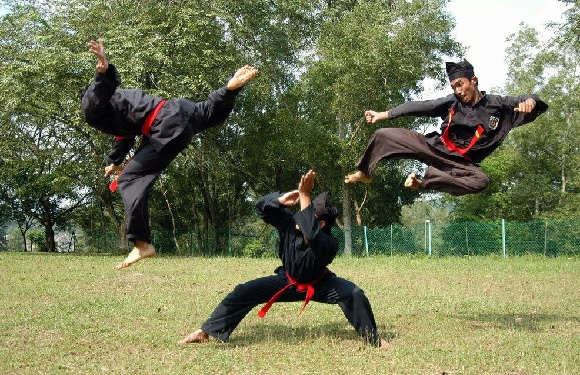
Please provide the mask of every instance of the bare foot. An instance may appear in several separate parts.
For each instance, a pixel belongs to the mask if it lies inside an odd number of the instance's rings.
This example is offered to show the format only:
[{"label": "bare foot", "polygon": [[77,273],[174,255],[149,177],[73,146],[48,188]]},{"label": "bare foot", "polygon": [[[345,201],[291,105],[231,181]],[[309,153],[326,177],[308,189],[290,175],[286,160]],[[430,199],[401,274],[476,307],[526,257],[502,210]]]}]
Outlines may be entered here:
[{"label": "bare foot", "polygon": [[380,341],[379,348],[382,349],[388,349],[390,348],[390,344],[383,338],[381,338]]},{"label": "bare foot", "polygon": [[137,240],[135,246],[123,262],[119,263],[115,267],[115,269],[118,270],[128,267],[134,264],[142,259],[151,257],[155,256],[156,253],[153,245],[143,241]]},{"label": "bare foot", "polygon": [[419,190],[421,186],[422,181],[416,177],[415,173],[410,173],[412,174],[409,174],[404,184],[405,187],[415,190]]},{"label": "bare foot", "polygon": [[371,183],[372,179],[372,178],[360,171],[358,171],[351,174],[345,176],[344,182],[347,183],[363,182],[364,183]]},{"label": "bare foot", "polygon": [[229,81],[226,87],[229,90],[235,90],[242,87],[254,78],[258,74],[258,69],[250,65],[246,65],[235,72],[233,77]]},{"label": "bare foot", "polygon": [[179,341],[179,344],[186,345],[184,344],[195,343],[204,343],[209,341],[209,335],[202,330],[198,329],[186,337]]}]

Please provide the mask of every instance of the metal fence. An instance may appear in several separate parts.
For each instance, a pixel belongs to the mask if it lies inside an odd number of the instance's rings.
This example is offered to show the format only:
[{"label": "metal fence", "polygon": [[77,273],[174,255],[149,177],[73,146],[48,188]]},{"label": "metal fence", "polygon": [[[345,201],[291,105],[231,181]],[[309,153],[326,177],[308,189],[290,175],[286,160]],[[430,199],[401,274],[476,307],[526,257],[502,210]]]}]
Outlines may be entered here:
[{"label": "metal fence", "polygon": [[[432,256],[499,255],[506,257],[515,255],[534,254],[549,256],[580,256],[580,219],[541,220],[526,222],[513,222],[502,220],[490,222],[435,222],[427,221],[420,225],[412,226],[393,225],[382,228],[353,227],[351,232],[352,242],[352,255],[361,256],[380,254],[391,255],[412,254]],[[267,225],[233,229],[222,232],[189,232],[177,234],[153,230],[153,243],[159,253],[165,254],[211,256],[277,257],[278,240],[276,231]],[[61,236],[57,237],[58,251],[65,251],[99,253],[125,252],[119,249],[119,241],[117,232],[96,231],[89,233],[77,232],[71,236]],[[17,244],[19,237],[15,236],[15,242],[8,241],[0,250],[21,250],[24,246]],[[344,233],[339,227],[333,227],[333,234],[339,239],[341,252],[344,253]],[[64,239],[62,244],[58,243],[60,238]]]},{"label": "metal fence", "polygon": [[[470,255],[482,255],[495,254],[505,256],[531,254],[540,254],[546,256],[580,256],[580,220],[542,220],[526,222],[511,222],[504,220],[493,222],[454,222],[438,223],[427,221],[421,225],[410,227],[395,225],[385,228],[372,229],[364,227],[353,228],[353,253],[359,255],[386,254],[425,254],[431,256]],[[339,238],[344,237],[337,231]]]}]

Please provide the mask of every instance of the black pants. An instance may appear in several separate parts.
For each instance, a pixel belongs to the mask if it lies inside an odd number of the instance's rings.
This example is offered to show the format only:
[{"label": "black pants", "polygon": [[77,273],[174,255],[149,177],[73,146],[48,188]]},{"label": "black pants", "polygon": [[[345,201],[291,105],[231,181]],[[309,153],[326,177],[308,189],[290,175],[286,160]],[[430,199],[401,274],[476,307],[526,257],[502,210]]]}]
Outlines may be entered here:
[{"label": "black pants", "polygon": [[[203,331],[220,340],[226,342],[234,330],[247,314],[255,307],[260,304],[265,303],[277,292],[289,283],[282,268],[278,268],[275,275],[258,278],[236,286],[220,303],[215,309],[209,318],[201,327]],[[328,275],[314,285],[315,291],[312,301],[329,304],[338,304],[347,319],[361,336],[371,345],[379,346],[380,340],[370,302],[362,290],[355,284],[345,279],[338,277],[330,271]],[[288,302],[303,301],[306,293],[297,291],[294,287],[290,287],[280,296],[276,302]],[[275,303],[267,314],[275,314]],[[308,313],[308,306],[304,314]]]},{"label": "black pants", "polygon": [[151,243],[151,233],[149,219],[149,193],[154,183],[163,171],[190,143],[194,135],[210,127],[223,123],[233,109],[235,93],[226,93],[225,87],[212,93],[207,101],[201,102],[194,102],[183,99],[170,99],[161,109],[154,122],[149,137],[143,137],[143,143],[123,170],[118,180],[119,190],[124,204],[127,223],[127,238],[132,241],[140,240]]},{"label": "black pants", "polygon": [[399,128],[381,128],[373,134],[364,153],[355,166],[369,177],[379,161],[386,159],[410,159],[417,160],[428,165],[427,169],[422,181],[421,189],[446,192],[456,196],[480,192],[488,186],[490,180],[476,165],[466,159],[452,158],[434,149],[426,142],[425,137],[415,131]]}]

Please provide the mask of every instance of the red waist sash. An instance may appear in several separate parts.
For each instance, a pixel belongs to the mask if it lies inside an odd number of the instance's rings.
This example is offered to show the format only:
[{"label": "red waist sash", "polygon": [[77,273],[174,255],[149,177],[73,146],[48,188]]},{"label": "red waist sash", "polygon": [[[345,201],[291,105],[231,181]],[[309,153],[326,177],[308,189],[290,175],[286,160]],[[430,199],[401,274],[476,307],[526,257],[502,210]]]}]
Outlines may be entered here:
[{"label": "red waist sash", "polygon": [[327,273],[329,269],[325,269],[325,270],[321,276],[309,283],[300,283],[295,280],[286,272],[286,276],[289,281],[289,283],[280,290],[273,296],[270,299],[262,309],[258,312],[258,316],[262,318],[266,315],[267,312],[274,303],[286,290],[292,286],[295,286],[297,290],[301,292],[306,291],[306,295],[304,303],[298,315],[301,315],[307,305],[314,295],[315,290],[314,285],[322,279]]},{"label": "red waist sash", "polygon": [[[144,121],[141,131],[144,136],[149,137],[151,127],[159,112],[163,106],[167,102],[163,98],[154,108],[153,110],[148,113]],[[119,186],[117,181],[123,170],[121,170],[116,176],[113,181],[109,185],[109,189],[111,192],[115,192]],[[115,136],[115,140],[118,141],[125,137]],[[132,158],[127,161],[126,165]]]},{"label": "red waist sash", "polygon": [[154,108],[153,110],[148,113],[143,124],[142,129],[142,134],[148,137],[150,133],[150,128],[152,127],[153,123],[162,107],[166,102],[166,100],[162,99]]}]

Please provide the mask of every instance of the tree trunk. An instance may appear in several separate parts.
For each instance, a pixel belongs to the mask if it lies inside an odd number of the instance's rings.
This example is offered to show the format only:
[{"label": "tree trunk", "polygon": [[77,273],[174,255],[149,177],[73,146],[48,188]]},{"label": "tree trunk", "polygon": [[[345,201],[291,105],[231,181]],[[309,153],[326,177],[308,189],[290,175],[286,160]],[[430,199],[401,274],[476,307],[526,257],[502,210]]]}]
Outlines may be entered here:
[{"label": "tree trunk", "polygon": [[45,228],[45,239],[47,247],[47,251],[53,253],[51,252],[56,252],[56,247],[55,234],[52,222],[49,222]]},{"label": "tree trunk", "polygon": [[562,195],[566,193],[567,184],[567,180],[565,170],[565,162],[562,162],[561,169],[561,193]]},{"label": "tree trunk", "polygon": [[177,239],[176,232],[176,227],[175,220],[172,208],[162,181],[162,179],[159,179],[160,183],[160,187],[168,209],[172,223],[172,234],[174,243],[178,254],[181,254],[181,250]]},{"label": "tree trunk", "polygon": [[350,195],[350,190],[346,185],[344,189],[343,200],[343,220],[344,242],[345,245],[344,252],[345,255],[352,255],[352,216],[351,207],[352,207]]},{"label": "tree trunk", "polygon": [[127,236],[127,226],[125,217],[120,218],[117,214],[112,203],[111,192],[106,188],[101,196],[105,209],[109,214],[115,223],[117,229],[118,237],[118,244],[119,250],[127,250],[129,246]]},{"label": "tree trunk", "polygon": [[127,229],[126,222],[127,221],[123,220],[119,222],[118,222],[117,226],[118,236],[119,242],[118,243],[119,249],[124,250],[128,249],[129,247],[129,243],[127,236]]}]

